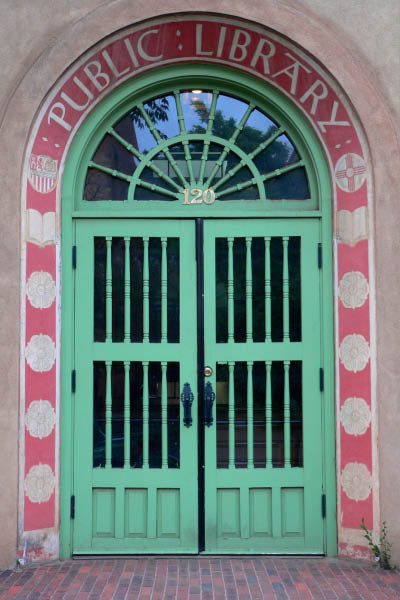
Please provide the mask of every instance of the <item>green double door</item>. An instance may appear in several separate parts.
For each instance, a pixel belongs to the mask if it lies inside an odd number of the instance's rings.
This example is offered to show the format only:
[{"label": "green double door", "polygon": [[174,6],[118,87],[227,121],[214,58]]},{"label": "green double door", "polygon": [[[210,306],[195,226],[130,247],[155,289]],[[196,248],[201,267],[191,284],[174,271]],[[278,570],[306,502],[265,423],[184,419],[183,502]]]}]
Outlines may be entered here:
[{"label": "green double door", "polygon": [[318,267],[319,220],[303,219],[162,220],[81,220],[76,223],[77,266],[75,273],[75,346],[76,390],[73,399],[74,476],[75,516],[72,522],[73,554],[199,553],[324,553],[322,424],[320,380],[321,355],[320,274]]}]

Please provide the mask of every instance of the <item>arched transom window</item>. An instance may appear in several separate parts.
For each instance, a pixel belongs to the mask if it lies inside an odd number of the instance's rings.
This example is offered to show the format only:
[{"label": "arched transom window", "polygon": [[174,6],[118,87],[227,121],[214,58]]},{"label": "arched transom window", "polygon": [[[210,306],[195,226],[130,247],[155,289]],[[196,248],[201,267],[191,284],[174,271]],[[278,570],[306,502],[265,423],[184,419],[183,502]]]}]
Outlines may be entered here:
[{"label": "arched transom window", "polygon": [[243,201],[265,205],[266,210],[283,209],[307,210],[318,208],[318,200],[313,192],[312,172],[302,151],[298,134],[287,123],[280,121],[278,113],[271,114],[265,106],[249,93],[240,96],[221,89],[190,86],[186,89],[182,87],[132,102],[128,110],[113,120],[109,118],[93,143],[86,161],[81,193],[80,206],[95,203],[136,206],[150,201],[176,203],[181,205],[198,204],[232,207],[234,202]]}]

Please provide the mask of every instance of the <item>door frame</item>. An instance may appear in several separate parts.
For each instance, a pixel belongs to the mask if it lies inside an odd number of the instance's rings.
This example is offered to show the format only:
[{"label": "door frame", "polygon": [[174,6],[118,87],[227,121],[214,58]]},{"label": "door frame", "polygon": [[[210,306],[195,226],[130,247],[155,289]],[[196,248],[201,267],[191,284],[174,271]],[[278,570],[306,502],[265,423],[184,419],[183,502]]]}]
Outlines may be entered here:
[{"label": "door frame", "polygon": [[[321,145],[308,122],[291,101],[275,89],[247,74],[211,65],[192,64],[163,69],[161,77],[164,84],[180,77],[187,81],[206,76],[232,83],[232,72],[239,88],[254,89],[288,120],[302,141],[315,175],[316,192],[320,201],[320,211],[313,211],[313,216],[320,218],[320,240],[322,244],[321,309],[321,328],[324,332],[321,348],[322,364],[325,384],[322,396],[322,430],[324,454],[323,467],[324,488],[320,491],[326,495],[326,513],[324,537],[325,553],[329,556],[337,555],[336,488],[334,362],[333,269],[332,196],[329,171]],[[88,138],[110,112],[131,97],[133,92],[158,87],[160,76],[157,71],[143,76],[139,76],[109,95],[93,112],[82,125],[72,144],[64,171],[62,194],[62,241],[61,250],[62,280],[61,359],[61,426],[60,445],[61,467],[60,496],[60,557],[67,558],[72,555],[71,496],[73,492],[73,432],[74,404],[71,374],[74,367],[74,334],[70,326],[74,321],[74,271],[71,253],[75,242],[74,218],[89,217],[88,212],[79,214],[75,209],[75,197],[79,182],[79,166],[88,144]],[[310,217],[310,211],[288,212],[284,214],[266,213],[262,218]],[[91,211],[90,218],[118,216],[110,211],[97,213]],[[148,214],[142,217],[157,217],[150,208]],[[186,216],[195,218],[195,214]],[[127,218],[134,217],[130,213]]]}]

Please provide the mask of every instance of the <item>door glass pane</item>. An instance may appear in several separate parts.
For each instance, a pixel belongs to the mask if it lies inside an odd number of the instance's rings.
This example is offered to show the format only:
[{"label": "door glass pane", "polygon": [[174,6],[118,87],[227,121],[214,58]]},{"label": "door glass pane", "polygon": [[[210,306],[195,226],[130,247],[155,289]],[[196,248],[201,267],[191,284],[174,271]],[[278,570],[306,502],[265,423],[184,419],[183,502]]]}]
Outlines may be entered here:
[{"label": "door glass pane", "polygon": [[186,91],[181,93],[180,96],[186,131],[189,133],[205,133],[207,128],[208,120],[212,99],[212,91],[192,90],[194,91]]},{"label": "door glass pane", "polygon": [[246,102],[228,96],[223,94],[220,94],[217,101],[215,117],[212,131],[213,135],[229,140],[235,131],[248,106]]},{"label": "door glass pane", "polygon": [[168,238],[167,253],[167,276],[168,280],[167,295],[167,301],[168,311],[167,315],[168,325],[168,336],[167,341],[171,343],[179,343],[180,337],[180,328],[179,324],[180,318],[180,263],[179,240],[178,238]]},{"label": "door glass pane", "polygon": [[105,238],[97,238],[94,239],[94,342],[105,342],[106,316],[106,247]]},{"label": "door glass pane", "polygon": [[112,437],[112,468],[122,468],[124,465],[124,366],[123,362],[113,362],[111,374],[112,374]]},{"label": "door glass pane", "polygon": [[112,342],[124,342],[124,298],[125,254],[125,248],[124,239],[120,237],[116,239],[114,236],[112,243]]},{"label": "door glass pane", "polygon": [[229,425],[228,421],[229,405],[229,393],[228,370],[227,365],[217,364],[216,375],[216,417],[217,439],[217,468],[228,468],[229,450]]},{"label": "door glass pane", "polygon": [[266,372],[265,363],[259,362],[254,362],[253,373],[253,420],[254,442],[254,468],[266,467]]},{"label": "door glass pane", "polygon": [[94,362],[93,365],[93,467],[105,467],[105,405],[106,383],[106,371],[104,362]]},{"label": "door glass pane", "polygon": [[302,383],[302,363],[299,361],[292,361],[290,367],[290,404],[291,426],[291,467],[303,467],[303,436]]},{"label": "door glass pane", "polygon": [[175,102],[175,98],[171,95],[166,95],[161,97],[154,99],[144,103],[144,108],[152,123],[156,124],[157,131],[161,139],[168,139],[176,136],[180,133]]},{"label": "door glass pane", "polygon": [[138,362],[132,362],[130,370],[130,456],[130,464],[132,468],[142,468],[143,464],[143,371],[142,364]]},{"label": "door glass pane", "polygon": [[168,363],[167,373],[168,391],[168,468],[179,468],[180,464],[180,390],[179,367],[179,363]]},{"label": "door glass pane", "polygon": [[261,143],[271,137],[278,127],[273,121],[259,110],[255,109],[252,112],[236,142],[238,147],[247,153],[252,152],[259,147]]},{"label": "door glass pane", "polygon": [[235,366],[234,375],[235,412],[235,468],[247,468],[247,381],[247,376],[246,363],[241,362],[237,362]]},{"label": "door glass pane", "polygon": [[94,168],[89,168],[85,182],[83,197],[84,201],[102,201],[107,200],[122,201],[127,199],[129,186],[127,182],[111,175]]}]

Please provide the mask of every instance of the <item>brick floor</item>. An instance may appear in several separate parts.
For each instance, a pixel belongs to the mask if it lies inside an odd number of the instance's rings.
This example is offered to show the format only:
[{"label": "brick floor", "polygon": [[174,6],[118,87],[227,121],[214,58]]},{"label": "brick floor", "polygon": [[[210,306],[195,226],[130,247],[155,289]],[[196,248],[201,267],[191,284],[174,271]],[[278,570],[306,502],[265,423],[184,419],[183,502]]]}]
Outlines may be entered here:
[{"label": "brick floor", "polygon": [[387,599],[400,600],[400,571],[383,571],[376,566],[340,559],[283,557],[165,558],[144,557],[139,559],[76,560],[26,567],[0,573],[0,599],[29,600],[126,600],[130,599],[153,600],[234,600],[238,599],[275,600],[295,599],[302,600],[322,599],[327,600],[354,600],[358,599],[375,600]]}]

